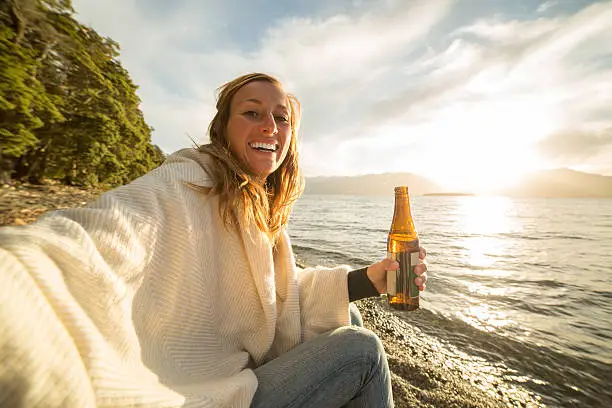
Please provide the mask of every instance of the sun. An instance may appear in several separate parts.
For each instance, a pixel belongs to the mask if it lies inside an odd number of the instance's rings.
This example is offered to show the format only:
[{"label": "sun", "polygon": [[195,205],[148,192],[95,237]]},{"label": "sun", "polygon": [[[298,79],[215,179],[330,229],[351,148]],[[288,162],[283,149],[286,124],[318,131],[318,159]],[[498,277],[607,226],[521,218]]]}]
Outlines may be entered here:
[{"label": "sun", "polygon": [[437,161],[438,166],[430,171],[428,176],[438,183],[440,187],[449,192],[464,192],[480,194],[493,193],[516,185],[529,173],[536,170],[539,162],[535,154],[531,151],[511,152],[512,151],[503,152],[496,149],[488,149],[477,152],[469,151],[460,152],[459,158],[454,154],[441,154]]},{"label": "sun", "polygon": [[555,129],[555,115],[545,109],[538,103],[524,99],[516,100],[510,98],[469,106],[453,106],[440,113],[434,126],[429,128],[428,162],[424,174],[440,184],[442,188],[453,192],[492,193],[516,185],[527,174],[545,167],[534,146],[537,142]]}]

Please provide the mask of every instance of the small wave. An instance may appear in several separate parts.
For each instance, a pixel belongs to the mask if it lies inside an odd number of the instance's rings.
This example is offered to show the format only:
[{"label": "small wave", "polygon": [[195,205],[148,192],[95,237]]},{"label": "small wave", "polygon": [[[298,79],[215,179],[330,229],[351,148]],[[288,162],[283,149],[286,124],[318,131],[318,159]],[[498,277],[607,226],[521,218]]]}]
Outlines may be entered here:
[{"label": "small wave", "polygon": [[595,294],[599,296],[601,296],[607,299],[612,299],[612,292],[610,291],[594,291]]},{"label": "small wave", "polygon": [[537,280],[523,281],[515,280],[514,283],[518,284],[523,283],[527,283],[532,286],[542,286],[548,288],[568,288],[573,287],[578,288],[574,285],[569,285],[565,283],[559,281],[547,279],[544,280],[540,279],[542,280]]},{"label": "small wave", "polygon": [[430,239],[437,239],[441,238],[454,239],[461,236],[465,237],[469,236],[469,235],[457,233],[445,233],[437,232],[435,233],[428,233],[427,236]]},{"label": "small wave", "polygon": [[[590,308],[593,310],[601,311],[604,310],[612,311],[612,302],[609,301],[612,300],[612,292],[608,291],[602,291],[594,290],[590,288],[581,289],[584,296],[581,297],[580,302],[584,308]],[[604,282],[602,285],[606,285]]]},{"label": "small wave", "polygon": [[489,266],[490,265],[478,265],[469,264],[465,265],[465,267],[471,270],[481,271],[486,270],[499,270],[500,268],[493,265]]},{"label": "small wave", "polygon": [[603,332],[599,330],[590,330],[594,336],[604,340],[612,340],[612,334],[610,334]]},{"label": "small wave", "polygon": [[529,267],[530,266],[542,268],[552,268],[553,266],[548,263],[540,262],[532,262],[526,261],[528,262],[522,262],[523,266]]},{"label": "small wave", "polygon": [[546,238],[542,237],[539,237],[516,233],[501,233],[497,235],[503,238],[510,238],[526,240],[542,240]]},{"label": "small wave", "polygon": [[[386,236],[389,232],[389,229],[382,228],[362,227],[358,229],[362,232],[370,233],[383,234]],[[353,224],[352,229],[353,230],[354,230],[355,226]]]},{"label": "small wave", "polygon": [[[325,239],[311,238],[307,239],[309,240],[304,240],[310,244],[314,244],[329,245],[329,241]],[[300,248],[304,248],[304,249],[308,248],[312,248],[313,247],[308,247],[296,245],[292,245],[295,247]]]},{"label": "small wave", "polygon": [[519,233],[508,232],[492,235],[491,237],[511,238],[521,240],[530,240],[537,241],[553,239],[579,240],[592,241],[593,239],[588,237],[576,235],[552,234],[534,235],[530,235]]},{"label": "small wave", "polygon": [[[579,286],[562,282],[560,281],[549,279],[543,279],[529,280],[528,278],[524,279],[519,279],[503,278],[500,284],[510,287],[512,286],[517,287],[541,288],[552,289],[566,289],[570,294],[572,290],[573,291],[580,291],[581,289]],[[496,282],[500,282],[498,278],[494,277]],[[479,281],[484,278],[479,277]]]},{"label": "small wave", "polygon": [[513,259],[511,260],[523,258],[521,254],[505,253],[500,254],[492,253],[485,253],[484,255],[492,258],[507,259]]},{"label": "small wave", "polygon": [[565,235],[562,235],[558,236],[554,236],[557,238],[572,240],[578,240],[589,241],[593,241],[593,239],[591,238],[580,236],[573,236]]},{"label": "small wave", "polygon": [[571,317],[574,315],[572,310],[567,310],[567,305],[562,304],[546,305],[548,304],[538,305],[532,302],[517,300],[519,299],[513,299],[512,306],[515,308],[527,311],[531,313],[540,315],[545,316],[564,316]]},{"label": "small wave", "polygon": [[574,240],[592,241],[594,239],[587,237],[575,235],[552,234],[551,234],[543,235],[543,239],[551,239]]},{"label": "small wave", "polygon": [[354,257],[341,252],[323,250],[294,244],[293,249],[299,257],[304,257],[310,260],[319,260],[330,259],[337,263],[344,264],[355,265],[357,266],[369,264],[369,261],[362,258]]}]

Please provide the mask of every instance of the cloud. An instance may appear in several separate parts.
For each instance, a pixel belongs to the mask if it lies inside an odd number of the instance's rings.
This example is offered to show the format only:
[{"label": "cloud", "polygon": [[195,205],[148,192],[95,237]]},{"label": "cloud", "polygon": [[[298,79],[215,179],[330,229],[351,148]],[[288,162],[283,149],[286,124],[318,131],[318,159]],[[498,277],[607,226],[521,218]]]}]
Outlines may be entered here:
[{"label": "cloud", "polygon": [[358,16],[340,15],[324,20],[300,19],[287,20],[271,28],[262,40],[262,49],[257,58],[265,60],[271,59],[278,65],[280,70],[299,79],[299,83],[303,88],[334,86],[353,83],[358,80],[366,81],[375,75],[380,67],[400,60],[419,46],[419,42],[445,14],[450,5],[450,1],[432,1],[428,2],[405,2],[396,7],[364,13]]},{"label": "cloud", "polygon": [[214,112],[214,90],[223,83],[245,72],[262,71],[277,75],[303,102],[304,116],[300,143],[306,175],[419,170],[458,166],[467,160],[484,161],[477,149],[489,149],[488,164],[533,148],[544,155],[545,150],[534,148],[540,141],[569,129],[585,135],[611,126],[612,84],[612,3],[596,3],[570,14],[553,14],[565,6],[539,5],[546,12],[537,18],[509,18],[506,13],[480,15],[477,8],[464,9],[455,1],[317,1],[299,9],[255,7],[237,9],[237,0],[226,2],[183,0],[172,4],[158,0],[107,0],[104,5],[90,0],[74,0],[75,7],[99,31],[121,42],[123,62],[140,88],[145,118],[156,130],[152,139],[168,152],[191,144],[185,133],[204,142],[207,125]]},{"label": "cloud", "polygon": [[537,13],[543,13],[549,10],[558,5],[558,1],[550,0],[551,1],[547,1],[543,2],[539,7],[538,6]]},{"label": "cloud", "polygon": [[568,130],[551,135],[545,139],[541,140],[537,145],[538,150],[544,155],[560,163],[570,163],[574,164],[583,162],[585,160],[598,155],[603,151],[612,147],[612,128],[608,128],[600,131],[588,132],[581,130],[572,131]]},{"label": "cloud", "polygon": [[401,3],[398,7],[356,16],[341,15],[322,21],[315,21],[306,19],[286,21],[270,30],[262,43],[262,49],[255,60],[271,62],[271,66],[283,77],[293,82],[294,90],[303,101],[305,117],[302,132],[305,142],[319,144],[323,141],[339,143],[357,136],[364,131],[360,118],[367,114],[371,102],[387,89],[393,87],[395,66],[421,46],[427,34],[449,12],[450,2],[446,1]]},{"label": "cloud", "polygon": [[[333,126],[338,140],[350,138],[350,132],[345,131],[354,120],[355,100],[369,98],[376,88],[383,73],[419,46],[423,38],[448,12],[451,2],[447,0],[424,2],[390,2],[388,6],[363,9],[370,4],[326,17],[289,17],[274,21],[262,31],[253,49],[245,52],[232,43],[219,44],[217,38],[204,30],[192,33],[193,27],[206,26],[210,21],[195,22],[195,16],[205,15],[213,20],[224,12],[213,7],[205,13],[197,12],[212,5],[210,1],[206,7],[196,6],[194,2],[181,2],[174,8],[145,13],[142,1],[133,0],[115,8],[111,5],[100,6],[82,0],[84,5],[76,5],[81,12],[97,16],[95,28],[119,38],[122,48],[122,60],[141,88],[145,116],[155,129],[154,140],[167,150],[173,150],[186,138],[182,135],[187,132],[203,140],[207,119],[212,118],[213,94],[216,87],[236,76],[250,71],[266,71],[278,76],[302,99],[305,115],[302,131],[307,143],[329,138]],[[185,49],[186,42],[193,42],[194,35],[205,42],[218,44],[216,48],[204,52]],[[130,24],[119,28],[112,23],[118,17],[108,10],[122,10],[121,14]],[[162,13],[166,17],[162,24],[157,24]]]},{"label": "cloud", "polygon": [[[603,172],[610,171],[612,150],[600,130],[612,126],[612,66],[609,57],[612,53],[612,3],[590,6],[573,15],[527,21],[491,19],[478,21],[453,31],[448,37],[447,48],[428,50],[413,60],[404,62],[404,79],[398,81],[395,89],[372,103],[368,112],[357,126],[363,133],[375,136],[361,142],[357,151],[363,163],[370,163],[372,156],[392,158],[388,166],[400,167],[398,156],[415,171],[444,177],[450,171],[471,167],[464,176],[468,177],[483,169],[502,177],[508,168],[527,169],[553,165],[584,167],[587,159],[590,169]],[[559,154],[570,147],[579,148],[576,157]],[[599,138],[588,138],[596,133]],[[577,139],[566,139],[573,134]]]},{"label": "cloud", "polygon": [[[530,21],[514,21],[482,20],[456,30],[450,36],[451,43],[441,52],[432,51],[409,63],[406,72],[406,84],[373,105],[366,123],[389,122],[418,124],[424,122],[450,120],[449,126],[469,141],[469,132],[482,133],[484,128],[492,136],[502,134],[515,139],[527,136],[533,141],[568,127],[575,128],[603,118],[612,111],[605,106],[612,106],[612,70],[603,66],[612,54],[612,6],[598,3],[572,16]],[[515,129],[523,134],[508,134],[508,129]],[[524,130],[516,124],[521,122],[527,125]],[[481,138],[475,138],[474,143],[482,143]],[[491,123],[491,117],[499,123]]]}]

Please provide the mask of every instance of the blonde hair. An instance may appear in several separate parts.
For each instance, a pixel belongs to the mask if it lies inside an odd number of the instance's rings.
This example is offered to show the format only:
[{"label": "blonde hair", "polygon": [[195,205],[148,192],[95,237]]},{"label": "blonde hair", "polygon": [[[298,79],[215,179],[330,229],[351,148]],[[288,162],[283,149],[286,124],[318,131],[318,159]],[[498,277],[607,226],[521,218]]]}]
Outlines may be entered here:
[{"label": "blonde hair", "polygon": [[221,86],[217,91],[216,113],[208,128],[210,143],[198,146],[198,150],[211,156],[215,165],[210,169],[215,184],[210,192],[219,196],[219,212],[228,228],[238,221],[233,217],[240,217],[245,225],[255,224],[262,232],[266,233],[272,242],[276,242],[283,227],[287,225],[290,213],[294,203],[303,192],[304,182],[298,162],[297,135],[301,113],[300,103],[294,95],[287,94],[289,106],[291,135],[287,155],[277,170],[268,176],[263,185],[231,152],[227,136],[227,128],[232,100],[237,91],[250,82],[265,81],[283,89],[279,80],[269,75],[261,73],[251,73],[237,78]]}]

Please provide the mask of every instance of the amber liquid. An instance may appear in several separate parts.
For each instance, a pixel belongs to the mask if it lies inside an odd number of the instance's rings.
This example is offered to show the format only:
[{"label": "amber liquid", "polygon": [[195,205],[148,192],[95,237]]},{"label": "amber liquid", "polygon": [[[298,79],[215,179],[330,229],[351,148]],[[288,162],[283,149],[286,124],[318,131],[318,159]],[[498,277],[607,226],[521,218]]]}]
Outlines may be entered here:
[{"label": "amber liquid", "polygon": [[387,242],[388,257],[397,261],[400,266],[398,271],[387,271],[387,296],[390,307],[399,310],[413,311],[419,308],[419,290],[415,282],[416,275],[414,269],[419,262],[419,240],[410,211],[410,201],[407,187],[395,187],[395,206],[393,220]]},{"label": "amber liquid", "polygon": [[395,295],[388,294],[388,301],[390,306],[397,310],[403,310],[412,311],[419,308],[419,290],[414,281],[417,276],[414,271],[414,267],[418,264],[419,250],[419,243],[418,239],[414,240],[412,236],[408,236],[404,234],[396,234],[390,233],[388,240],[388,249],[389,257],[399,262],[400,266],[395,275]]}]

